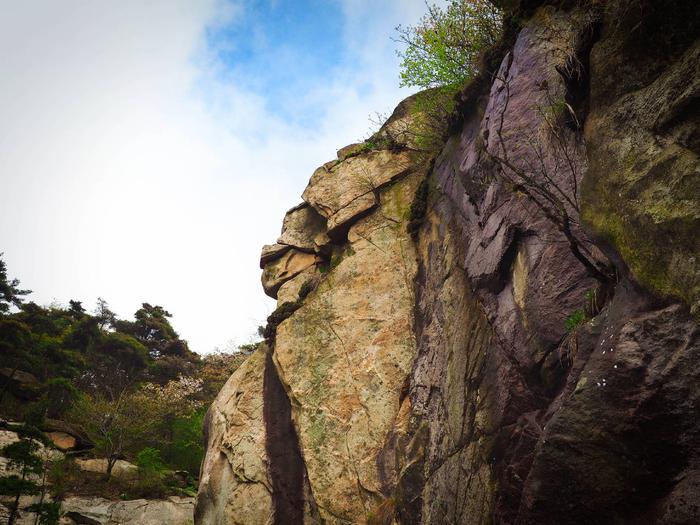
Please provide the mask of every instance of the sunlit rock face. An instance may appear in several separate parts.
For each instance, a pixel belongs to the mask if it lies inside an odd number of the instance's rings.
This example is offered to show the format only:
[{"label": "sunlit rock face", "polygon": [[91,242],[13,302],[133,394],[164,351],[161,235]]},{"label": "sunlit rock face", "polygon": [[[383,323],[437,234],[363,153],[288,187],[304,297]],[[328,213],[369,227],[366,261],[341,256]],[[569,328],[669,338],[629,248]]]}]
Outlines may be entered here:
[{"label": "sunlit rock face", "polygon": [[[598,11],[581,5],[567,10],[540,2],[522,2],[522,24],[494,74],[462,102],[461,117],[439,153],[419,156],[410,140],[395,140],[390,150],[351,144],[313,174],[300,205],[288,212],[277,242],[262,249],[264,288],[280,305],[267,333],[268,343],[234,374],[210,410],[208,444],[196,514],[198,524],[259,523],[546,524],[613,523],[691,524],[700,522],[700,331],[697,320],[698,236],[691,233],[697,218],[697,73],[689,71],[700,31],[697,13],[665,15],[663,10],[634,10],[614,0]],[[562,197],[578,247],[595,267],[608,268],[611,278],[601,284],[582,263],[565,234],[523,188],[504,180],[497,159],[504,156],[536,178],[547,177]],[[666,27],[681,26],[683,35],[661,40],[668,49],[652,53],[634,35],[634,28]],[[402,103],[384,128],[394,139],[411,127],[411,103]],[[427,189],[427,211],[419,217],[410,214],[421,188]],[[620,155],[639,159],[623,167]]]},{"label": "sunlit rock face", "polygon": [[265,447],[265,423],[263,419],[263,383],[265,363],[265,349],[257,351],[242,364],[227,382],[208,411],[205,423],[205,434],[207,453],[202,466],[195,516],[197,523],[216,524],[264,524],[272,522],[272,506],[271,491]]}]

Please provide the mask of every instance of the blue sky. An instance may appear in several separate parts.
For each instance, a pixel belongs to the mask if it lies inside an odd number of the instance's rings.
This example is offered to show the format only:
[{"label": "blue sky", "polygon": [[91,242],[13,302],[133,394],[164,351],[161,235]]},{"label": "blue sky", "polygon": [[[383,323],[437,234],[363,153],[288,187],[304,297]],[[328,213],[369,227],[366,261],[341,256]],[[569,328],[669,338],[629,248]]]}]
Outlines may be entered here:
[{"label": "blue sky", "polygon": [[398,89],[398,63],[390,37],[396,25],[415,23],[425,9],[422,0],[240,1],[208,0],[109,1],[0,0],[0,44],[6,53],[0,54],[0,168],[2,199],[0,210],[0,244],[11,275],[19,278],[40,304],[78,299],[91,309],[98,295],[105,298],[121,317],[130,317],[143,301],[164,305],[174,315],[174,325],[198,352],[247,341],[275,306],[262,292],[257,261],[261,246],[277,239],[285,211],[296,204],[314,168],[335,156],[336,149],[367,136],[373,112],[388,113],[409,91]]}]

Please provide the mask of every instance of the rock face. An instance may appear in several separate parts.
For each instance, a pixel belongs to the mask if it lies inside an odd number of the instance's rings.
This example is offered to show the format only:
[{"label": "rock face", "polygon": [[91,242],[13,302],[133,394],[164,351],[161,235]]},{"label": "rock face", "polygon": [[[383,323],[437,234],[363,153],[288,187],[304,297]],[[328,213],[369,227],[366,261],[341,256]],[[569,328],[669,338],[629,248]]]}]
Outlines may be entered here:
[{"label": "rock face", "polygon": [[217,524],[263,524],[272,523],[272,499],[265,445],[265,423],[263,419],[263,384],[266,350],[258,350],[241,365],[227,382],[210,408],[205,423],[205,437],[207,444],[207,454],[202,466],[195,518],[198,523]]},{"label": "rock face", "polygon": [[81,525],[186,525],[191,522],[194,503],[193,498],[185,498],[172,496],[166,500],[148,500],[112,501],[101,498],[89,498],[69,497],[63,501],[61,523]]},{"label": "rock face", "polygon": [[[426,158],[408,141],[393,141],[390,149],[373,150],[371,144],[349,146],[313,174],[300,206],[288,211],[278,243],[264,248],[261,260],[265,290],[278,299],[279,309],[268,319],[267,344],[233,375],[210,411],[208,444],[196,514],[197,524],[266,523],[538,524],[621,523],[691,524],[700,522],[700,331],[697,312],[699,191],[697,58],[700,22],[697,10],[671,9],[673,3],[611,2],[566,8],[523,1],[520,13],[526,15],[497,71],[474,88],[442,150]],[[401,103],[383,133],[411,128],[411,101]],[[651,50],[637,31],[650,31],[663,50]],[[682,28],[677,35],[664,36],[672,27]]]}]

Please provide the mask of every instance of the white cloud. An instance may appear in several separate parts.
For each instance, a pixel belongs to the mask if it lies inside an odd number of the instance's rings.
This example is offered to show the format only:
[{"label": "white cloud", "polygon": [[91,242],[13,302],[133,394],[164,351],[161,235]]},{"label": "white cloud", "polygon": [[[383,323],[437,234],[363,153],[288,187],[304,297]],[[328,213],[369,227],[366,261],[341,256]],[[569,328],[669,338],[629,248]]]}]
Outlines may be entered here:
[{"label": "white cloud", "polygon": [[0,2],[3,14],[0,20],[0,101],[0,159],[1,173],[0,244],[11,273],[37,292],[30,298],[39,301],[82,299],[90,308],[98,294],[106,298],[121,316],[130,316],[142,301],[161,304],[174,313],[174,324],[195,350],[207,351],[233,337],[243,342],[275,305],[261,293],[257,260],[261,245],[276,240],[285,210],[296,203],[313,169],[333,156],[336,149],[365,135],[370,112],[391,110],[404,93],[397,89],[397,68],[389,35],[395,24],[414,21],[422,10],[422,1],[389,1],[382,9],[365,0],[344,1],[347,43],[357,61],[296,101],[301,107],[318,108],[323,116],[313,129],[297,127],[268,112],[264,94],[249,93],[217,70],[220,66],[204,48],[204,29],[211,24],[224,24],[237,15],[236,5],[213,0],[193,2],[188,0],[93,2],[47,0],[42,2]]}]

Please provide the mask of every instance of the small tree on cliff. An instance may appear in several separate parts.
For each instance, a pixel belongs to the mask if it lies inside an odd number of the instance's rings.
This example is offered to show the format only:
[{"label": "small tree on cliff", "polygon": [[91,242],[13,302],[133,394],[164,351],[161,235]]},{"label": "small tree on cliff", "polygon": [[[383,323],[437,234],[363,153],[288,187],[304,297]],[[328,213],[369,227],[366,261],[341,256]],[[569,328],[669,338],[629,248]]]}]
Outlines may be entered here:
[{"label": "small tree on cliff", "polygon": [[415,95],[411,108],[412,120],[407,129],[399,130],[397,134],[409,139],[419,152],[436,153],[442,146],[449,116],[454,112],[456,96],[466,82],[480,74],[483,54],[498,42],[502,31],[502,16],[500,10],[487,0],[451,0],[445,9],[438,6],[427,4],[427,12],[416,26],[398,26],[396,42],[403,46],[396,52],[401,59],[400,86],[420,87],[423,91]]},{"label": "small tree on cliff", "polygon": [[416,26],[398,26],[396,30],[398,34],[396,41],[404,45],[404,49],[396,52],[401,59],[401,86],[415,86],[425,89],[462,83],[477,74],[482,52],[496,43],[500,37],[502,21],[500,10],[487,0],[450,0],[446,9],[434,5],[427,4],[428,11]]}]

